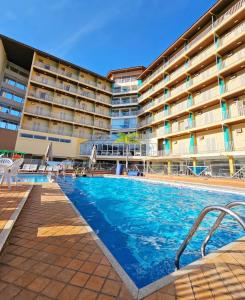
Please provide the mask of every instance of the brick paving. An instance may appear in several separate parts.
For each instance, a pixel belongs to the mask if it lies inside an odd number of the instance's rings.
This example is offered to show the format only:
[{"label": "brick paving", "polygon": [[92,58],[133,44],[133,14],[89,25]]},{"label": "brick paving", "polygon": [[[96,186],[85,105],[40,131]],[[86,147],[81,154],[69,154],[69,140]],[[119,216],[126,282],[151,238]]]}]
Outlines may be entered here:
[{"label": "brick paving", "polygon": [[[75,299],[90,300],[128,300],[133,299],[119,277],[90,234],[89,229],[76,214],[74,210],[62,193],[57,184],[35,185],[11,233],[7,243],[0,257],[0,299],[22,299],[26,300],[33,299],[66,299],[71,300]],[[205,264],[194,266],[192,272],[174,280],[174,282],[145,298],[146,300],[191,299],[205,300],[214,299],[245,299],[245,239],[238,242],[228,251],[220,252],[216,258],[206,259]],[[9,198],[7,190],[4,197]]]}]

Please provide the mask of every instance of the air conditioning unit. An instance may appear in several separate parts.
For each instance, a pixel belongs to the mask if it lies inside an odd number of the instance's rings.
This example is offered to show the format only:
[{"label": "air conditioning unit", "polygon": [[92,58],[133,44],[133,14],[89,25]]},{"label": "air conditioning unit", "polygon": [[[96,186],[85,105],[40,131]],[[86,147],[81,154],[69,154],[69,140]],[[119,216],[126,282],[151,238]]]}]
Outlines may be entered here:
[{"label": "air conditioning unit", "polygon": [[179,141],[174,141],[174,144],[177,144],[178,142]]},{"label": "air conditioning unit", "polygon": [[236,128],[236,133],[242,133],[243,132],[242,128],[238,128],[237,130]]},{"label": "air conditioning unit", "polygon": [[198,139],[203,140],[204,138],[204,136],[200,136],[200,138]]},{"label": "air conditioning unit", "polygon": [[28,120],[32,120],[32,117],[28,117]]}]

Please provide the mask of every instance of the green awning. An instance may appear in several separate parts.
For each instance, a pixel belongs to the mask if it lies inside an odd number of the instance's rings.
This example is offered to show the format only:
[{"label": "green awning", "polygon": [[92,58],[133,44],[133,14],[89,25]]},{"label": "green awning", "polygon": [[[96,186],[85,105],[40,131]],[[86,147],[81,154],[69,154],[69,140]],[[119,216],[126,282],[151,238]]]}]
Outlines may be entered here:
[{"label": "green awning", "polygon": [[26,153],[25,152],[21,152],[12,150],[0,150],[0,154],[14,154],[25,155]]}]

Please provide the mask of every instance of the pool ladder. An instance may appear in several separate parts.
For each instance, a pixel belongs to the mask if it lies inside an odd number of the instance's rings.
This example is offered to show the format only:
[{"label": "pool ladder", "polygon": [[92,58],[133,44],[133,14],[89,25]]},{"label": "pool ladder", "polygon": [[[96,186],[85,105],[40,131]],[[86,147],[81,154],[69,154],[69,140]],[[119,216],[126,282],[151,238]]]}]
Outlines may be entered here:
[{"label": "pool ladder", "polygon": [[237,202],[233,202],[229,203],[225,206],[208,206],[202,210],[191,229],[190,230],[186,238],[182,243],[178,251],[177,252],[175,259],[175,267],[177,271],[180,267],[180,258],[199,226],[202,221],[207,214],[212,211],[219,211],[221,212],[217,218],[216,222],[214,224],[210,230],[207,236],[203,242],[201,246],[201,254],[203,258],[206,254],[206,246],[213,234],[219,226],[223,219],[227,214],[233,217],[243,228],[245,231],[245,223],[243,219],[236,213],[229,208],[231,208],[237,206],[245,206],[245,202],[235,201]]}]

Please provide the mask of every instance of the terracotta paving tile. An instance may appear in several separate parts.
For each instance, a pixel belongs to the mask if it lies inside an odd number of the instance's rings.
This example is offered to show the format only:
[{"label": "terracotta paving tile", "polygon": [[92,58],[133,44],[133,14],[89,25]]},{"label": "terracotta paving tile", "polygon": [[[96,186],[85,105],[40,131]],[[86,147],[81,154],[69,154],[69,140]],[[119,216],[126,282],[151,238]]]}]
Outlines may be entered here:
[{"label": "terracotta paving tile", "polygon": [[116,281],[107,279],[105,282],[105,283],[102,289],[102,293],[103,293],[113,296],[117,296],[119,293],[121,286],[121,284]]},{"label": "terracotta paving tile", "polygon": [[75,273],[75,272],[76,271],[67,269],[63,269],[56,275],[56,279],[61,281],[64,282],[69,282]]},{"label": "terracotta paving tile", "polygon": [[28,289],[32,290],[33,291],[38,293],[40,292],[49,284],[50,280],[47,278],[39,276],[35,279],[28,285]]},{"label": "terracotta paving tile", "polygon": [[79,295],[78,294],[77,300],[95,300],[97,297],[98,295],[99,294],[95,292],[87,289],[83,289]]},{"label": "terracotta paving tile", "polygon": [[67,268],[75,270],[79,270],[83,264],[84,262],[84,261],[77,259],[73,259],[67,266]]},{"label": "terracotta paving tile", "polygon": [[107,277],[110,271],[111,271],[111,267],[103,265],[98,265],[94,272],[94,276],[95,275],[103,277]]},{"label": "terracotta paving tile", "polygon": [[1,290],[0,295],[0,299],[6,300],[10,299],[14,299],[12,298],[17,295],[21,290],[20,288],[12,284],[8,284],[5,288]]},{"label": "terracotta paving tile", "polygon": [[85,262],[80,269],[80,271],[91,274],[94,272],[97,266],[97,264],[93,262],[88,262],[90,261],[86,262]]},{"label": "terracotta paving tile", "polygon": [[11,283],[11,282],[15,282],[20,276],[24,274],[24,271],[18,270],[19,269],[14,269],[12,270],[3,276],[2,277],[1,279],[4,281]]},{"label": "terracotta paving tile", "polygon": [[105,295],[101,294],[99,294],[98,300],[115,300],[116,298],[112,296]]},{"label": "terracotta paving tile", "polygon": [[21,300],[31,300],[36,298],[37,296],[37,294],[29,290],[25,290],[25,289],[21,291],[16,297],[16,299]]},{"label": "terracotta paving tile", "polygon": [[73,277],[71,281],[70,280],[70,284],[71,284],[82,287],[85,285],[89,278],[89,275],[85,273],[79,272],[77,272]]},{"label": "terracotta paving tile", "polygon": [[99,292],[101,289],[104,283],[105,279],[102,278],[97,276],[92,275],[89,279],[86,285],[86,288]]},{"label": "terracotta paving tile", "polygon": [[16,280],[15,283],[18,286],[25,287],[30,284],[33,280],[37,278],[38,275],[33,273],[27,272],[26,272]]},{"label": "terracotta paving tile", "polygon": [[61,282],[53,280],[46,286],[46,288],[42,291],[42,295],[43,294],[47,296],[52,298],[56,298],[58,295],[62,290],[65,286],[65,284]]},{"label": "terracotta paving tile", "polygon": [[61,267],[52,265],[49,265],[48,267],[42,274],[47,277],[51,278],[55,278],[58,273],[63,270]]},{"label": "terracotta paving tile", "polygon": [[121,300],[133,300],[133,297],[125,286],[123,285],[120,291],[119,298]]},{"label": "terracotta paving tile", "polygon": [[57,299],[64,300],[69,300],[67,299],[71,300],[76,299],[80,291],[80,288],[72,285],[66,285],[64,289],[62,291],[57,297]]}]

